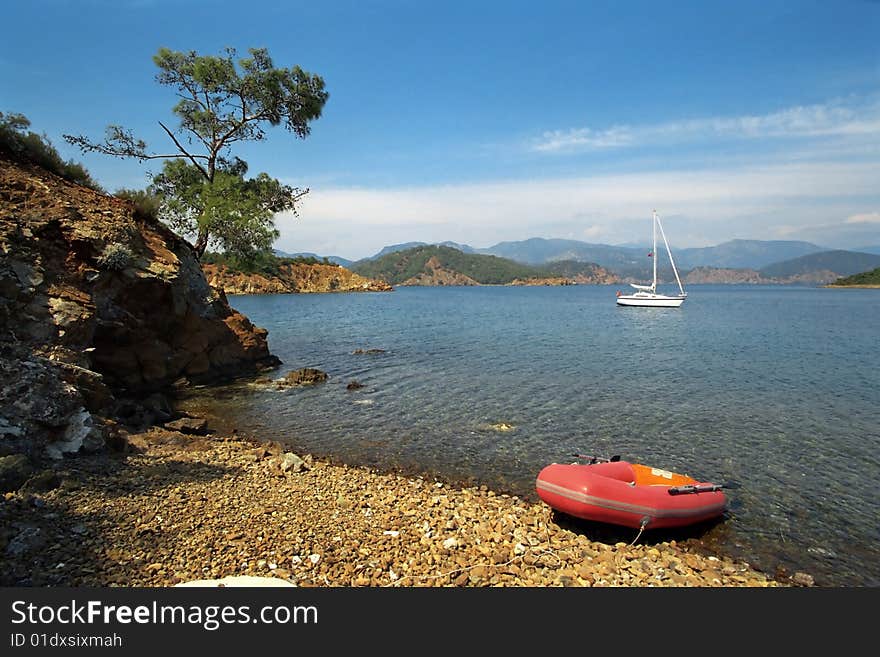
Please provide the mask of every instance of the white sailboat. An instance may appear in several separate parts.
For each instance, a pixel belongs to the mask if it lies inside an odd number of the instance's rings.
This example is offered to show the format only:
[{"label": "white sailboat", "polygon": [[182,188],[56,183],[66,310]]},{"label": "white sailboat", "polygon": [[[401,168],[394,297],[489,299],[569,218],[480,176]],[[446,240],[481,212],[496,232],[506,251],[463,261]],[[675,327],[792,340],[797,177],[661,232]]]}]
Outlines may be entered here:
[{"label": "white sailboat", "polygon": [[[660,219],[655,210],[653,214],[653,250],[651,254],[653,261],[653,280],[651,286],[645,285],[629,284],[638,291],[632,294],[624,295],[617,291],[617,304],[623,306],[664,307],[681,307],[687,295],[682,286]],[[657,233],[658,227],[662,238],[680,291],[679,295],[666,295],[657,293],[657,255],[656,251],[657,241]]]}]

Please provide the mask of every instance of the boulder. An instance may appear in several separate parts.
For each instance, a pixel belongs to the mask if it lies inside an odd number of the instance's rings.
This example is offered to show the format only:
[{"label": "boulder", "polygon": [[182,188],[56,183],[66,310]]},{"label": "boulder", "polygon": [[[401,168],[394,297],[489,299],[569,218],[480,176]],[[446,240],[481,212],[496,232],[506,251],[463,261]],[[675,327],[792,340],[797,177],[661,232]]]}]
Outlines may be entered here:
[{"label": "boulder", "polygon": [[308,465],[306,461],[290,451],[281,455],[279,462],[281,471],[286,473],[289,472],[297,473],[308,469]]},{"label": "boulder", "polygon": [[[42,352],[61,347],[78,356],[77,366],[102,376],[100,380],[82,372],[68,373],[75,378],[90,378],[89,411],[107,399],[101,385],[144,393],[162,389],[182,377],[201,383],[248,375],[281,364],[268,350],[267,334],[230,307],[224,293],[210,287],[191,246],[158,221],[137,215],[131,202],[70,183],[33,165],[21,163],[0,155],[0,252],[16,254],[13,261],[0,267],[0,288],[5,292],[0,307],[0,326],[8,325],[13,337]],[[109,266],[107,252],[126,253],[126,257]]]},{"label": "boulder", "polygon": [[170,422],[166,422],[163,426],[167,429],[190,435],[207,435],[208,431],[207,420],[203,418],[195,418],[185,417]]},{"label": "boulder", "polygon": [[21,486],[21,491],[31,493],[40,493],[55,489],[60,485],[61,480],[57,473],[52,470],[45,469],[32,476]]},{"label": "boulder", "polygon": [[305,385],[312,385],[326,381],[329,377],[326,373],[320,370],[312,368],[302,368],[287,373],[283,378],[276,381],[279,387],[289,387]]},{"label": "boulder", "polygon": [[14,454],[12,455],[0,457],[0,493],[12,492],[17,490],[30,478],[33,473],[33,467],[28,457],[23,454]]}]

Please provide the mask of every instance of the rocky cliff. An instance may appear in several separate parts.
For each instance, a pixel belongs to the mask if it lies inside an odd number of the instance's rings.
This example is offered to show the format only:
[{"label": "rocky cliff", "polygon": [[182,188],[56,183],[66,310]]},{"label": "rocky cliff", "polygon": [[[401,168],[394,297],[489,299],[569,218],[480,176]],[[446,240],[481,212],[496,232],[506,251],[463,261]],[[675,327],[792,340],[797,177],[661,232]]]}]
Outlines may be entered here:
[{"label": "rocky cliff", "polygon": [[769,282],[762,278],[761,274],[757,271],[752,269],[737,269],[706,267],[697,267],[687,273],[683,278],[683,282],[687,284],[761,284]]},{"label": "rocky cliff", "polygon": [[320,264],[289,263],[280,265],[278,274],[247,273],[232,271],[226,265],[203,264],[202,267],[211,286],[221,289],[227,294],[268,294],[378,291],[391,291],[393,287],[384,282],[364,277],[340,266]]},{"label": "rocky cliff", "polygon": [[826,270],[819,270],[783,276],[768,276],[752,269],[737,269],[706,267],[698,267],[688,272],[683,278],[684,283],[689,284],[755,284],[770,285],[774,284],[783,285],[823,285],[837,280],[839,274]]},{"label": "rocky cliff", "polygon": [[189,245],[158,222],[137,216],[129,202],[77,186],[34,166],[15,162],[0,153],[0,374],[0,446],[8,451],[11,444],[41,434],[59,445],[80,442],[91,433],[92,414],[112,413],[119,398],[142,398],[182,380],[205,382],[256,372],[279,364],[268,350],[266,333],[230,307],[223,293],[211,289]]},{"label": "rocky cliff", "polygon": [[423,271],[401,283],[401,285],[408,286],[470,286],[481,285],[477,281],[470,277],[457,271],[451,269],[444,266],[436,256],[428,258],[424,265]]},{"label": "rocky cliff", "polygon": [[514,280],[510,285],[535,286],[553,286],[603,284],[613,284],[620,281],[617,275],[604,268],[597,265],[590,266],[585,264],[590,269],[570,275],[528,278]]}]

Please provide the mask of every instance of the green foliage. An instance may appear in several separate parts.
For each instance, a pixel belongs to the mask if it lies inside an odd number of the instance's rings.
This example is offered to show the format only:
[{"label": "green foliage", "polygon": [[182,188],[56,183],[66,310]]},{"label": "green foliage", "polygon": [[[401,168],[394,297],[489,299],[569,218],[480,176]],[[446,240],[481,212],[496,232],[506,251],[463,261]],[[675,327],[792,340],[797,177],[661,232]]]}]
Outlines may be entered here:
[{"label": "green foliage", "polygon": [[202,264],[225,265],[230,271],[250,274],[257,273],[269,276],[280,276],[282,266],[290,264],[323,265],[338,266],[324,258],[320,260],[314,257],[278,257],[269,251],[255,252],[246,257],[242,257],[225,253],[209,252],[205,253],[201,259]]},{"label": "green foliage", "polygon": [[263,173],[254,178],[246,179],[241,161],[217,171],[212,182],[205,179],[193,165],[181,160],[173,160],[165,163],[162,173],[154,177],[150,191],[160,199],[160,216],[174,230],[183,235],[205,240],[205,245],[246,261],[262,251],[268,251],[279,234],[272,219],[275,213],[295,209],[295,203],[302,195],[300,191],[285,185]]},{"label": "green foliage", "polygon": [[310,122],[319,118],[328,96],[322,79],[297,67],[276,69],[266,49],[249,49],[250,56],[236,61],[236,50],[228,48],[222,56],[200,56],[194,51],[180,52],[161,47],[153,59],[158,68],[157,81],[174,89],[180,99],[172,110],[180,121],[177,132],[160,123],[177,150],[170,153],[148,153],[146,143],[121,126],[110,125],[103,142],[94,142],[83,136],[64,135],[66,140],[84,150],[141,160],[168,159],[150,190],[161,197],[160,218],[176,230],[195,238],[195,251],[200,257],[209,246],[223,249],[236,257],[246,259],[269,248],[276,235],[272,214],[286,210],[296,214],[296,202],[309,191],[286,186],[264,173],[246,180],[247,163],[232,155],[232,146],[240,142],[264,140],[266,126],[282,126],[301,139],[310,134]]},{"label": "green foliage", "polygon": [[157,220],[160,212],[162,199],[150,189],[142,190],[127,189],[123,188],[116,191],[113,196],[130,201],[134,207],[134,216],[143,220],[152,221]]},{"label": "green foliage", "polygon": [[126,246],[119,243],[113,243],[108,245],[97,259],[98,264],[103,268],[115,271],[120,271],[126,268],[131,262],[133,258],[133,252]]},{"label": "green foliage", "polygon": [[488,255],[466,254],[456,249],[443,246],[422,246],[388,254],[375,260],[357,263],[353,270],[364,276],[383,280],[391,284],[399,284],[425,271],[427,262],[434,257],[443,268],[461,273],[483,284],[504,284],[514,280],[538,277],[546,275],[543,270],[506,259]]},{"label": "green foliage", "polygon": [[289,69],[275,68],[267,49],[249,49],[250,57],[235,62],[236,50],[227,47],[223,56],[201,56],[193,51],[184,53],[161,48],[153,59],[161,71],[156,75],[159,83],[177,88],[182,98],[173,110],[181,120],[181,127],[204,140],[231,133],[236,141],[259,141],[265,137],[262,122],[275,126],[283,123],[286,129],[303,138],[310,133],[309,122],[318,118],[328,97],[321,77],[304,72],[298,65]]},{"label": "green foliage", "polygon": [[23,114],[12,113],[6,114],[0,113],[0,149],[19,159],[25,160],[42,167],[55,174],[73,183],[87,187],[100,192],[104,191],[82,165],[71,160],[65,161],[60,155],[46,135],[40,135],[29,130],[31,123]]},{"label": "green foliage", "polygon": [[872,270],[859,273],[843,278],[839,278],[833,285],[846,286],[875,285],[880,285],[880,267],[879,267]]},{"label": "green foliage", "polygon": [[506,284],[518,279],[523,280],[539,278],[570,278],[578,275],[595,273],[599,265],[584,262],[562,261],[538,267],[527,265],[497,256],[477,254],[467,254],[450,247],[436,245],[417,247],[390,253],[374,260],[360,261],[350,268],[363,276],[386,281],[390,284],[399,284],[425,271],[429,260],[434,258],[439,265],[445,269],[463,274],[482,284]]},{"label": "green foliage", "polygon": [[595,263],[569,260],[552,262],[537,268],[540,277],[556,277],[573,278],[582,275],[590,275],[595,274],[600,267]]}]

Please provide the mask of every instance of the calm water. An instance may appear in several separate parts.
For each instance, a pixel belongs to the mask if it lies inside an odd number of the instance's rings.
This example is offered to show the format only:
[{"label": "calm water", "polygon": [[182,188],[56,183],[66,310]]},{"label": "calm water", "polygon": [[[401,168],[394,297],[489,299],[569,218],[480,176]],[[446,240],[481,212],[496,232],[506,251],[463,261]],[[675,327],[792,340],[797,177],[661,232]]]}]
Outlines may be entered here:
[{"label": "calm water", "polygon": [[[820,585],[880,585],[880,517],[877,488],[880,469],[880,291],[751,286],[692,286],[683,309],[618,308],[613,286],[560,287],[400,288],[392,293],[258,296],[230,297],[232,305],[269,331],[270,348],[288,368],[317,367],[331,375],[327,385],[281,392],[238,386],[213,391],[199,402],[215,413],[234,417],[238,427],[290,444],[294,448],[358,464],[412,471],[492,486],[534,499],[534,478],[544,464],[570,460],[573,452],[610,455],[732,484],[730,510],[720,524],[697,530],[700,538],[771,572],[778,566],[812,573]],[[358,392],[345,389],[353,379],[366,385]],[[512,424],[513,431],[499,432],[491,424]],[[379,354],[352,354],[370,348],[387,350]]]}]

